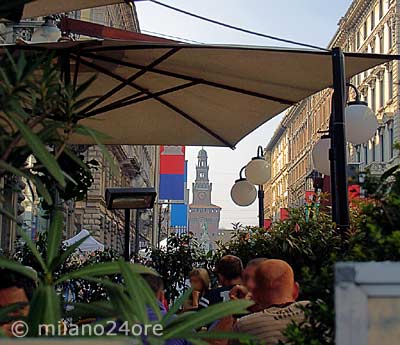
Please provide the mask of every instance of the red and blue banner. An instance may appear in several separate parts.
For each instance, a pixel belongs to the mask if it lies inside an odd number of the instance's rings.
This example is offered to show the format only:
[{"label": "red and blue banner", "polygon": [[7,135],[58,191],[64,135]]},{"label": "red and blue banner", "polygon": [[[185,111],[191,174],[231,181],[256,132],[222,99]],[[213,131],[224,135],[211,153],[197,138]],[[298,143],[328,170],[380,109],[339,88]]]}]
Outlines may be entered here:
[{"label": "red and blue banner", "polygon": [[184,201],[185,197],[185,146],[160,146],[160,181],[159,200]]},{"label": "red and blue banner", "polygon": [[187,233],[188,219],[188,211],[189,195],[189,191],[187,188],[187,161],[185,161],[184,185],[185,195],[184,202],[179,204],[171,204],[171,228],[172,226],[177,234]]}]

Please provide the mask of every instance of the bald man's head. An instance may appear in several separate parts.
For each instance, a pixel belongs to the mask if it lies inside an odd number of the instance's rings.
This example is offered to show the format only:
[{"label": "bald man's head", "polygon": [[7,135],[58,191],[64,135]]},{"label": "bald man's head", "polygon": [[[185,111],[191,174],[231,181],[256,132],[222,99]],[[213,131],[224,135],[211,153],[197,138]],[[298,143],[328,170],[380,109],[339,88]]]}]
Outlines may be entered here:
[{"label": "bald man's head", "polygon": [[274,304],[282,304],[295,301],[298,296],[298,285],[295,281],[293,271],[290,265],[283,260],[269,259],[260,263],[257,268],[255,274],[255,288],[253,291],[253,299],[259,304],[265,307]]}]

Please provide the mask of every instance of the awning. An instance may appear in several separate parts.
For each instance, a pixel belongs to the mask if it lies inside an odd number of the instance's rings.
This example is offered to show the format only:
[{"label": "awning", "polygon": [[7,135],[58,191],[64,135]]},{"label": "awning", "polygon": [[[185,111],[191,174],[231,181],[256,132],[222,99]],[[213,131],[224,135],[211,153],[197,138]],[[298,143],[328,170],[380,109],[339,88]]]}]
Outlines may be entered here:
[{"label": "awning", "polygon": [[31,18],[55,14],[68,12],[76,10],[84,9],[109,5],[125,2],[124,0],[34,0],[34,1],[27,3],[24,8],[22,18]]},{"label": "awning", "polygon": [[[71,60],[71,79],[81,83],[96,74],[97,78],[86,96],[95,95],[101,97],[86,108],[82,114],[85,118],[80,122],[110,136],[105,144],[125,144],[202,145],[234,147],[239,141],[258,127],[297,102],[332,85],[332,64],[330,52],[262,47],[176,44],[172,43],[148,43],[132,41],[105,40],[101,41],[84,41],[13,46],[17,49],[55,51],[59,54],[68,53]],[[347,53],[345,57],[346,74],[347,78],[397,57],[382,55]],[[77,144],[93,144],[89,137],[75,136],[70,142]]]}]

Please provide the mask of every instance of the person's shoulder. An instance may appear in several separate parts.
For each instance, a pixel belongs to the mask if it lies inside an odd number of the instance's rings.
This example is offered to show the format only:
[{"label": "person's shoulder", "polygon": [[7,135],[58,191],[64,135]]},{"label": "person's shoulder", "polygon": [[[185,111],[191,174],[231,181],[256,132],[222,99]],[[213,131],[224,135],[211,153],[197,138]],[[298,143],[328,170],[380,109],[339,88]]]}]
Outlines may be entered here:
[{"label": "person's shoulder", "polygon": [[300,309],[304,310],[302,309],[309,307],[311,304],[311,302],[306,300],[302,301],[298,301],[294,303],[291,306],[290,304],[290,308],[295,308]]},{"label": "person's shoulder", "polygon": [[228,291],[232,290],[231,289],[230,287],[217,287],[212,289],[211,289],[206,292],[204,296],[210,297],[212,299],[220,299],[221,297],[221,293]]},{"label": "person's shoulder", "polygon": [[251,313],[247,315],[245,315],[237,319],[236,323],[236,327],[240,328],[241,327],[245,325],[253,324],[253,322],[266,317],[264,311],[258,311],[260,312]]}]

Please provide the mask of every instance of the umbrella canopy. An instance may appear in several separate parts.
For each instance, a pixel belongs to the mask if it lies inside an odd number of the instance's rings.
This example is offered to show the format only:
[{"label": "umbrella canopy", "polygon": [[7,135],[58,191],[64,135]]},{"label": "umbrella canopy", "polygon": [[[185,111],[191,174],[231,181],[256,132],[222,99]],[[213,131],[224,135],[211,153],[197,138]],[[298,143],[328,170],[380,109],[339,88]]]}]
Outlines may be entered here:
[{"label": "umbrella canopy", "polygon": [[[71,63],[71,79],[81,83],[96,74],[97,78],[86,95],[101,96],[84,110],[82,123],[108,135],[111,139],[105,140],[105,144],[187,145],[234,146],[243,138],[258,127],[292,105],[332,84],[332,61],[330,52],[259,47],[237,46],[193,45],[176,43],[149,43],[136,41],[100,40],[25,45],[13,47],[19,49],[55,51],[59,54],[68,53]],[[391,56],[368,54],[347,53],[345,57],[347,78],[390,60]],[[75,144],[94,144],[89,137],[76,135],[70,142]]]},{"label": "umbrella canopy", "polygon": [[27,3],[24,7],[22,18],[31,18],[66,12],[83,9],[96,7],[115,4],[125,2],[124,0],[34,0],[34,1]]},{"label": "umbrella canopy", "polygon": [[[94,238],[90,236],[81,244],[79,246],[77,250],[83,252],[103,251],[104,249],[104,245],[99,242]],[[89,231],[82,229],[78,234],[71,238],[63,242],[67,246],[69,246],[73,244],[87,236],[90,235]]]}]

